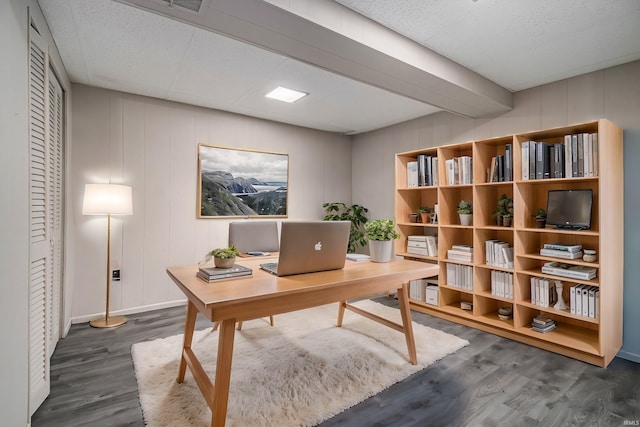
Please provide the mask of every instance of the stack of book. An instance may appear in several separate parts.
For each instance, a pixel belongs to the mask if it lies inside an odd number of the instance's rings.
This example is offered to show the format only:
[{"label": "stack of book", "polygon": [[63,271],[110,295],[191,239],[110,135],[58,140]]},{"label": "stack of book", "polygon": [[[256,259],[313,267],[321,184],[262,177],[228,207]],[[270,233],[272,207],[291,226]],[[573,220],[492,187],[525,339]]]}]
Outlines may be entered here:
[{"label": "stack of book", "polygon": [[557,243],[550,243],[548,244],[544,244],[544,247],[540,251],[540,255],[560,258],[567,259],[578,259],[582,258],[583,254],[581,245],[568,245]]},{"label": "stack of book", "polygon": [[437,257],[437,241],[435,236],[417,235],[408,236],[407,243],[407,252],[413,254],[428,256]]},{"label": "stack of book", "polygon": [[548,262],[543,265],[541,269],[542,273],[582,280],[590,280],[596,278],[596,268],[584,266],[555,262]]},{"label": "stack of book", "polygon": [[236,264],[229,268],[209,267],[200,267],[196,275],[201,279],[209,283],[222,280],[251,276],[253,269]]},{"label": "stack of book", "polygon": [[447,255],[448,259],[458,261],[469,262],[473,262],[473,247],[468,245],[452,245],[452,248],[448,250]]},{"label": "stack of book", "polygon": [[557,326],[555,321],[552,319],[543,315],[539,315],[534,317],[531,324],[532,330],[537,332],[544,333],[554,330]]}]

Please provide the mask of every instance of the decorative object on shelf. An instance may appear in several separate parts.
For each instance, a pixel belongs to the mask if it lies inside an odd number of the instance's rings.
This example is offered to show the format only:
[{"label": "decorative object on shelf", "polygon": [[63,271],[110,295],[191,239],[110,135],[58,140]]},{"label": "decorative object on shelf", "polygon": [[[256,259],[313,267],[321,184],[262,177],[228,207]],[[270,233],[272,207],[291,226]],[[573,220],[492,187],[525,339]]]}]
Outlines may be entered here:
[{"label": "decorative object on shelf", "polygon": [[439,211],[439,205],[436,203],[434,206],[433,213],[431,217],[431,223],[436,224],[438,223]]},{"label": "decorative object on shelf", "polygon": [[539,228],[545,228],[546,224],[546,219],[547,215],[545,209],[541,208],[539,208],[536,212],[535,217],[536,223],[536,227]]},{"label": "decorative object on shelf", "polygon": [[417,223],[418,221],[419,216],[418,213],[410,213],[408,214],[409,222],[412,223]]},{"label": "decorative object on shelf", "polygon": [[417,211],[417,212],[420,217],[421,222],[425,224],[430,222],[430,216],[431,210],[432,209],[427,206],[420,206]]},{"label": "decorative object on shelf", "polygon": [[82,211],[83,215],[107,215],[107,241],[106,302],[105,317],[101,319],[97,319],[90,322],[91,327],[104,328],[109,328],[119,326],[127,322],[126,318],[122,316],[109,317],[111,270],[110,251],[111,215],[132,215],[132,189],[130,186],[111,184],[86,184],[85,187]]},{"label": "decorative object on shelf", "polygon": [[567,310],[568,307],[567,307],[565,302],[563,298],[563,282],[558,280],[554,280],[556,291],[557,303],[553,306],[557,310]]},{"label": "decorative object on shelf", "polygon": [[367,243],[364,234],[363,227],[368,221],[366,215],[368,209],[358,204],[350,205],[339,202],[329,202],[322,205],[326,214],[323,220],[328,221],[350,221],[351,224],[348,247],[348,253],[355,253],[359,247],[364,247]]},{"label": "decorative object on shelf", "polygon": [[390,219],[376,219],[365,224],[365,236],[369,241],[371,261],[376,262],[388,262],[391,260],[393,253],[393,240],[401,237],[395,228],[395,222]]},{"label": "decorative object on shelf", "polygon": [[459,214],[461,226],[462,225],[468,226],[472,224],[472,201],[462,200],[457,204],[457,213]]},{"label": "decorative object on shelf", "polygon": [[508,320],[512,319],[513,315],[513,311],[512,307],[508,306],[504,306],[506,307],[500,307],[498,310],[498,318],[501,320]]},{"label": "decorative object on shelf", "polygon": [[596,262],[597,260],[597,254],[595,250],[589,249],[585,249],[583,253],[583,260],[586,262]]},{"label": "decorative object on shelf", "polygon": [[496,218],[496,222],[498,226],[510,227],[512,223],[513,213],[514,213],[513,206],[513,199],[505,194],[503,194],[497,203],[498,208],[493,212],[493,216]]},{"label": "decorative object on shelf", "polygon": [[222,268],[229,268],[233,266],[235,262],[236,257],[239,255],[239,251],[236,246],[233,244],[226,248],[218,248],[213,250],[209,252],[209,255],[213,257],[215,267]]}]

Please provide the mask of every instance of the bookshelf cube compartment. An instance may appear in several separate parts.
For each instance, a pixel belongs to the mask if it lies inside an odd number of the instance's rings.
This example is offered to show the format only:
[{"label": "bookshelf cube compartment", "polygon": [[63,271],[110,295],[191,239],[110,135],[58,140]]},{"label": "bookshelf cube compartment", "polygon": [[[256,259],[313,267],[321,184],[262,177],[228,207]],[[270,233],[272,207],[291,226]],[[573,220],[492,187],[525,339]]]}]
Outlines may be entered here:
[{"label": "bookshelf cube compartment", "polygon": [[[460,201],[464,200],[469,201],[473,201],[473,190],[471,186],[462,186],[458,187],[450,187],[441,189],[439,201],[439,223],[442,225],[461,225],[459,215],[457,211],[457,207]],[[475,205],[473,209],[475,212]]]},{"label": "bookshelf cube compartment", "polygon": [[[524,214],[520,217],[523,222],[516,222],[517,228],[536,228],[535,213],[540,208],[547,210],[548,191],[552,190],[581,189],[591,189],[593,193],[591,216],[591,231],[597,232],[599,229],[600,218],[599,217],[599,190],[597,180],[593,178],[557,180],[550,182],[536,180],[519,184],[514,199],[515,209]],[[545,229],[550,230],[554,230],[553,226],[547,224]]]},{"label": "bookshelf cube compartment", "polygon": [[[492,182],[497,183],[501,181],[492,181],[494,176],[493,171],[498,168],[497,162],[499,162],[499,157],[505,159],[509,156],[511,162],[510,166],[512,171],[515,171],[513,161],[515,158],[513,151],[515,146],[513,137],[509,136],[480,141],[476,141],[473,161],[474,165],[474,183],[478,184],[483,183],[488,183]],[[506,152],[508,144],[510,147],[511,154]],[[506,165],[506,160],[502,160],[503,166]],[[511,178],[508,182],[512,182]]]}]

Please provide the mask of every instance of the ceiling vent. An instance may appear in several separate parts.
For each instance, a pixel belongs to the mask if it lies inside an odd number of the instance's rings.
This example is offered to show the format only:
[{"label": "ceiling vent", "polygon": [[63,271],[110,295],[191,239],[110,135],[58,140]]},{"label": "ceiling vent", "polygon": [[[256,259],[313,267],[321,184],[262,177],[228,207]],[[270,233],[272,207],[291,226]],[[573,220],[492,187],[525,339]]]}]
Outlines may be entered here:
[{"label": "ceiling vent", "polygon": [[184,8],[195,12],[199,12],[203,0],[161,0],[169,4],[170,8],[175,6]]}]

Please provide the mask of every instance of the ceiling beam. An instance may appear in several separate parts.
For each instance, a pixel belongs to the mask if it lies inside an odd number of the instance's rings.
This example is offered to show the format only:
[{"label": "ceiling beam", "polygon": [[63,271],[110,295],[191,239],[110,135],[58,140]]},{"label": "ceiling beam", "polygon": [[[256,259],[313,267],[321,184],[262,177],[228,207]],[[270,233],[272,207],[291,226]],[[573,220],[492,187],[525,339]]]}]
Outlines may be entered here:
[{"label": "ceiling beam", "polygon": [[479,117],[509,111],[512,107],[512,93],[498,85],[446,58],[377,24],[371,23],[387,37],[386,42],[376,44],[375,40],[359,41],[282,8],[261,0],[204,0],[200,11],[196,13],[189,10],[149,0],[116,0],[121,3],[133,6],[250,44],[355,80],[468,117]]}]

